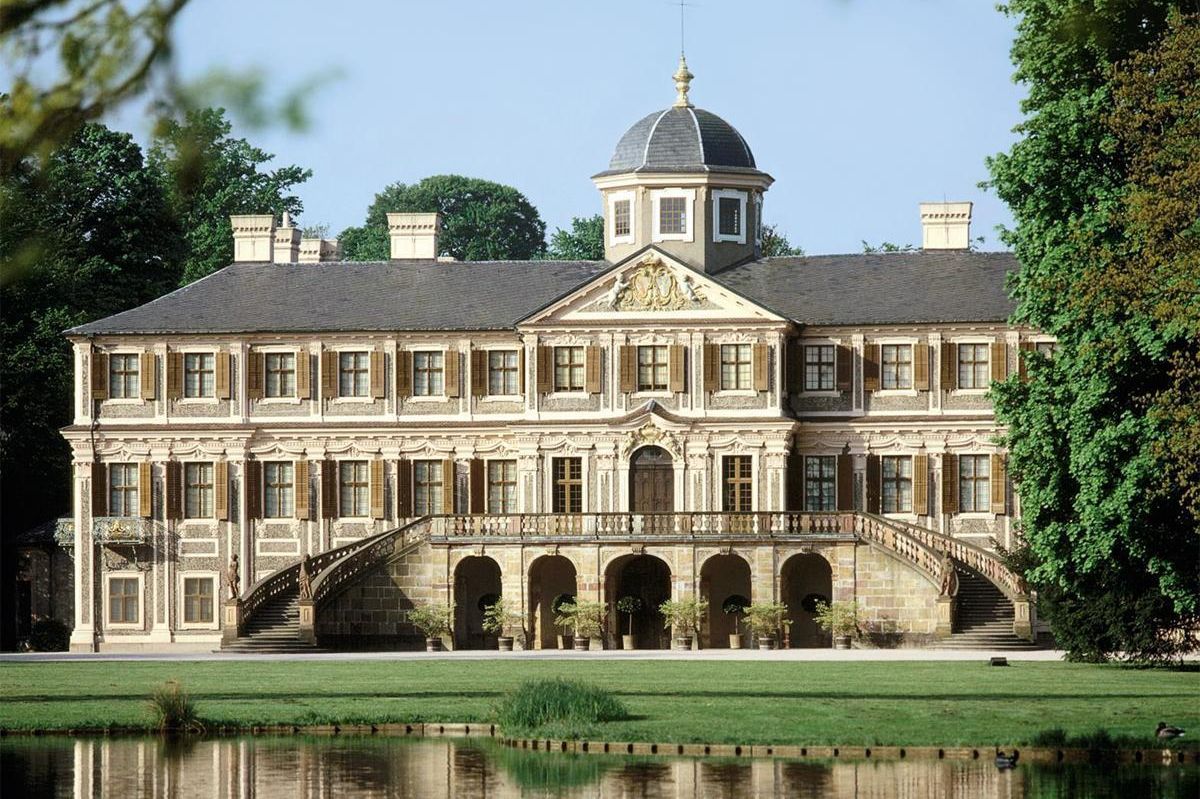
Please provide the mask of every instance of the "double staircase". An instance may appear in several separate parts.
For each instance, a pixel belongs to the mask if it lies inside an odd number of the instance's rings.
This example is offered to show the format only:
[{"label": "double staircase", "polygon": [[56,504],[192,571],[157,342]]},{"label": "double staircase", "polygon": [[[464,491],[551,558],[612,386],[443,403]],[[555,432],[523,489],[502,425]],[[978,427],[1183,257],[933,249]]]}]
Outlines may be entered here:
[{"label": "double staircase", "polygon": [[260,605],[255,614],[246,621],[242,636],[223,646],[221,651],[228,653],[267,654],[295,654],[318,653],[326,651],[300,638],[298,592],[276,595]]},{"label": "double staircase", "polygon": [[959,590],[957,596],[957,611],[951,636],[938,644],[939,648],[967,650],[1027,651],[1041,648],[1038,644],[1013,634],[1014,609],[1012,604],[997,587],[969,568],[959,564],[955,566],[959,579]]}]

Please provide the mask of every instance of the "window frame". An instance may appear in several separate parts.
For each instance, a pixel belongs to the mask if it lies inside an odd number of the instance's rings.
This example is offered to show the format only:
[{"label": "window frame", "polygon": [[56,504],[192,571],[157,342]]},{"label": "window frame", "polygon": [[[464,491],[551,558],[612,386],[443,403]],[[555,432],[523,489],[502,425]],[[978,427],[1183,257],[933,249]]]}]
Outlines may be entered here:
[{"label": "window frame", "polygon": [[[553,363],[553,379],[552,394],[578,395],[586,393],[587,385],[586,365],[587,347],[583,345],[553,345],[551,355]],[[568,363],[559,363],[559,351],[568,351],[572,355]],[[560,382],[560,373],[563,369],[567,370],[567,383]],[[576,370],[578,370],[579,381],[577,388],[575,382]],[[574,358],[576,352],[580,356],[577,364]]]},{"label": "window frame", "polygon": [[[958,515],[966,515],[980,517],[991,516],[991,455],[984,453],[964,453],[958,455],[958,473],[956,477],[958,494]],[[971,492],[972,508],[966,508],[964,486],[970,482],[973,487]],[[972,463],[973,474],[968,476],[963,473],[965,463]],[[985,467],[982,477],[977,468],[981,462]],[[979,489],[981,482],[983,486],[983,499],[981,503]]]},{"label": "window frame", "polygon": [[[609,244],[613,245],[634,244],[636,240],[636,193],[632,191],[621,191],[608,194],[608,218],[606,222],[606,232]],[[616,205],[622,202],[629,202],[629,231],[625,234],[618,234],[616,230]]]},{"label": "window frame", "polygon": [[[914,354],[915,342],[908,340],[903,341],[889,340],[878,341],[879,351],[879,384],[881,392],[906,393],[915,393]],[[894,362],[896,385],[887,385],[888,361],[885,356],[889,348],[894,348],[897,354],[902,350],[907,350],[907,360],[898,359]],[[908,368],[906,385],[900,383],[901,369],[906,364]]]},{"label": "window frame", "polygon": [[[990,389],[991,375],[991,346],[993,342],[987,339],[970,339],[955,341],[955,387],[957,391],[965,393],[983,393]],[[970,385],[966,385],[963,379],[963,355],[965,347],[972,348],[973,358],[968,362],[972,368]],[[984,356],[981,361],[978,357],[981,349]],[[982,376],[982,385],[978,382]]]},{"label": "window frame", "polygon": [[[485,350],[486,360],[486,373],[485,398],[500,399],[518,398],[523,396],[523,387],[520,383],[520,366],[524,351],[519,348],[497,348]],[[512,384],[516,390],[512,392],[503,391],[498,393],[492,391],[493,372],[502,372],[502,388],[507,388],[507,376],[511,372]],[[506,363],[498,367],[492,364],[493,356],[509,356],[514,356],[511,368]]]},{"label": "window frame", "polygon": [[[117,462],[108,464],[107,473],[107,495],[106,516],[114,518],[136,518],[140,516],[140,464],[136,462]],[[118,470],[123,474],[132,474],[132,482],[118,487],[114,482],[114,478]],[[114,512],[118,504],[125,505],[123,514]],[[117,491],[121,492],[124,501],[120,503],[115,501]]]},{"label": "window frame", "polygon": [[[182,359],[182,389],[180,402],[211,402],[216,400],[216,387],[217,353],[212,350],[185,350],[181,351]],[[210,359],[208,368],[189,369],[189,361],[193,359],[202,359],[206,358]],[[198,394],[189,393],[190,384],[189,379],[190,374],[199,374]],[[203,379],[205,374],[209,375],[209,393],[203,393],[204,385]]]},{"label": "window frame", "polygon": [[[438,515],[450,512],[443,507],[444,487],[443,461],[439,459],[414,459],[412,463],[412,503],[414,516],[431,515]],[[426,500],[422,503],[421,488],[426,492]],[[420,479],[419,473],[425,471],[426,475],[424,480]],[[434,479],[429,478],[428,474],[432,474]]]},{"label": "window frame", "polygon": [[[584,499],[586,480],[583,458],[579,456],[552,456],[550,474],[551,482],[551,509],[552,513],[571,514],[578,514],[586,511]],[[569,467],[573,464],[578,467],[578,475],[574,475]],[[564,472],[560,475],[560,464]]]},{"label": "window frame", "polygon": [[[121,350],[108,352],[107,363],[107,402],[142,402],[141,389],[141,351]],[[127,366],[119,372],[122,377],[122,393],[118,394],[114,391],[115,377],[118,372],[115,367],[118,357],[123,364],[127,364],[126,359],[132,359],[133,365],[133,371],[129,370]],[[133,384],[133,394],[126,393],[131,379]]]},{"label": "window frame", "polygon": [[[515,514],[519,512],[517,460],[510,458],[487,459],[485,463],[486,494],[485,499],[487,513],[495,515]],[[493,491],[499,487],[504,493],[498,496],[500,502],[493,501],[497,496]],[[503,472],[511,465],[511,481]],[[493,470],[497,467],[501,472],[498,479]],[[511,496],[507,496],[507,491],[511,491]],[[511,489],[505,488],[511,485]]]},{"label": "window frame", "polygon": [[[718,343],[718,391],[732,393],[757,393],[754,389],[754,344],[744,342]],[[733,373],[736,378],[735,385],[728,385],[726,379],[726,366],[733,367]],[[732,350],[735,354],[732,360],[727,358],[727,350]],[[741,369],[745,366],[745,385],[743,385],[743,375]],[[742,358],[744,348],[745,359]]]},{"label": "window frame", "polygon": [[[215,488],[216,476],[215,463],[211,461],[184,461],[181,466],[181,478],[183,495],[182,502],[182,519],[184,523],[196,521],[210,520],[215,518]],[[196,488],[198,494],[197,498],[203,506],[203,493],[207,488],[207,501],[208,513],[194,514],[190,512],[193,484]],[[189,471],[208,466],[208,483],[192,483],[189,477]]]},{"label": "window frame", "polygon": [[[913,463],[914,459],[912,455],[880,455],[880,480],[879,489],[880,513],[887,515],[913,514]],[[887,488],[889,484],[894,485],[896,507],[888,508],[889,493]],[[887,464],[897,464],[901,467],[895,475],[889,476],[887,472]],[[905,463],[907,467],[907,476],[905,476]]]},{"label": "window frame", "polygon": [[[652,221],[653,229],[652,242],[674,241],[694,242],[694,231],[695,201],[696,193],[694,189],[660,189],[652,191]],[[661,229],[661,201],[665,198],[681,198],[685,200],[684,209],[684,231],[680,233],[664,233]]]},{"label": "window frame", "polygon": [[[274,460],[263,462],[262,473],[262,515],[264,520],[290,519],[295,517],[295,500],[296,496],[295,467],[293,461],[287,460],[281,461]],[[288,471],[289,479],[287,483],[271,483],[271,472],[285,467]],[[286,512],[277,512],[273,514],[269,511],[270,505],[270,496],[274,490],[276,497],[276,502],[286,506]],[[276,511],[282,510],[277,507]]]},{"label": "window frame", "polygon": [[[713,213],[713,235],[712,239],[714,243],[727,242],[739,244],[745,244],[747,240],[747,227],[746,213],[748,202],[747,192],[728,189],[718,189],[711,192]],[[721,228],[721,220],[720,209],[722,200],[732,200],[738,203],[738,218],[739,224],[737,233],[722,233]]]},{"label": "window frame", "polygon": [[[298,366],[300,357],[308,357],[307,351],[298,351],[294,349],[282,349],[278,350],[267,350],[261,351],[263,359],[263,401],[298,401],[299,396],[298,385]],[[290,375],[291,393],[287,394],[271,394],[272,374],[279,375]],[[291,368],[271,370],[271,358],[282,358],[291,356]],[[339,360],[339,380],[340,378],[340,358]]]},{"label": "window frame", "polygon": [[[337,400],[366,401],[371,401],[371,353],[370,349],[352,348],[335,350],[337,358]],[[348,372],[352,374],[354,381],[352,385],[353,393],[346,393],[344,376]],[[346,357],[352,359],[352,364],[349,368],[345,364]],[[360,376],[362,380],[361,391],[357,381]],[[357,362],[361,356],[362,366]]]},{"label": "window frame", "polygon": [[[144,574],[140,572],[124,570],[105,573],[104,604],[105,629],[124,630],[144,629]],[[137,589],[133,596],[137,617],[136,621],[114,621],[112,617],[112,583],[117,580],[127,581],[131,580],[136,583]],[[128,597],[128,594],[122,594],[123,597]]]},{"label": "window frame", "polygon": [[[420,401],[439,400],[447,397],[446,368],[448,353],[446,348],[415,347],[410,350],[411,366],[411,393],[404,399]],[[419,375],[423,375],[426,382],[424,386],[420,386]],[[421,365],[422,358],[427,361],[426,365]]]},{"label": "window frame", "polygon": [[[178,623],[180,629],[207,629],[214,630],[219,629],[220,609],[220,584],[219,575],[213,572],[201,571],[184,571],[179,573],[179,595],[178,610],[179,614]],[[212,618],[208,621],[187,621],[188,602],[187,585],[188,580],[200,580],[209,582],[211,586],[211,610]]]},{"label": "window frame", "polygon": [[[338,519],[371,519],[370,494],[370,461],[362,459],[337,460]],[[346,469],[350,466],[355,473],[350,481],[346,479]],[[349,503],[354,511],[362,510],[360,512],[345,513]],[[350,502],[347,503],[346,487],[350,487]],[[357,474],[361,466],[361,480]]]},{"label": "window frame", "polygon": [[[837,455],[833,454],[803,455],[804,511],[828,512],[837,510]],[[814,507],[810,499],[810,488],[813,484],[817,485],[819,490],[819,503],[822,507]],[[809,467],[810,461],[816,461],[820,467],[819,473],[815,478],[811,477]],[[827,475],[824,469],[827,461],[829,466]],[[828,486],[828,496],[824,495]]]},{"label": "window frame", "polygon": [[[670,344],[637,344],[635,352],[636,371],[635,380],[635,394],[668,394],[670,389]],[[650,382],[643,382],[643,369],[648,369],[650,374]],[[648,352],[653,359],[643,364],[643,352]],[[659,372],[663,378],[661,383],[658,382]]]},{"label": "window frame", "polygon": [[[837,393],[837,347],[834,343],[826,341],[818,342],[802,342],[803,393],[812,394],[832,394]],[[809,354],[811,350],[828,351],[829,359],[825,360],[810,361]],[[810,369],[814,365],[817,369],[817,385],[813,386],[809,383]],[[823,383],[824,377],[828,377],[828,386]]]},{"label": "window frame", "polygon": [[[753,513],[755,506],[755,460],[754,455],[735,453],[721,455],[718,467],[720,471],[721,509],[723,513]],[[730,466],[736,463],[744,463],[749,471],[743,475],[740,468],[732,476]],[[748,507],[741,507],[744,501]],[[739,507],[729,507],[735,504]]]}]

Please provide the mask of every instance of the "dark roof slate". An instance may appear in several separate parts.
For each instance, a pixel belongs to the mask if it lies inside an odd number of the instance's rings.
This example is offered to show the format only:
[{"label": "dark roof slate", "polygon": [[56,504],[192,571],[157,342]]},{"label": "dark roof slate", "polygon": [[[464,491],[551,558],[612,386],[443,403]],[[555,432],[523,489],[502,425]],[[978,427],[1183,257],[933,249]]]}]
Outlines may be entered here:
[{"label": "dark roof slate", "polygon": [[742,170],[756,170],[754,157],[747,143],[734,127],[717,115],[703,109],[671,107],[648,115],[634,124],[619,140],[606,174],[634,171],[706,171],[711,168]]}]

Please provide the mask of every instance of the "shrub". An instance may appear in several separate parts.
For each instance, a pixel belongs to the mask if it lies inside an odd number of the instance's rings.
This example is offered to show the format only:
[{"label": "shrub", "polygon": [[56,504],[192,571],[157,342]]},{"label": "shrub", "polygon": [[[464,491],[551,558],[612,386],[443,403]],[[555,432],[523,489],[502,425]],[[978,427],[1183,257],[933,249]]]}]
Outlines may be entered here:
[{"label": "shrub", "polygon": [[408,618],[411,624],[424,634],[425,638],[438,638],[450,632],[453,625],[453,619],[454,605],[447,606],[428,604],[417,604],[409,611]]},{"label": "shrub", "polygon": [[620,598],[616,604],[617,611],[627,615],[629,624],[628,631],[628,635],[633,635],[633,619],[634,615],[641,611],[643,606],[643,601],[639,597],[630,595]]},{"label": "shrub", "polygon": [[777,635],[783,627],[790,625],[790,620],[786,619],[788,608],[785,603],[755,603],[746,608],[745,612],[747,625],[755,635],[761,637]]},{"label": "shrub", "polygon": [[494,603],[485,608],[482,623],[483,631],[502,636],[514,636],[523,631],[524,619],[520,613],[510,609],[502,597]]},{"label": "shrub", "polygon": [[666,628],[674,628],[676,636],[690,636],[700,627],[701,621],[708,608],[708,600],[692,597],[684,599],[664,601],[660,606],[659,611],[663,614]]},{"label": "shrub", "polygon": [[70,630],[63,622],[50,618],[39,618],[32,623],[28,642],[29,647],[32,651],[47,652],[65,651],[69,648]]},{"label": "shrub", "polygon": [[555,623],[559,626],[565,628],[573,628],[576,636],[583,638],[599,637],[603,631],[604,606],[601,602],[577,601],[564,604],[558,609]]},{"label": "shrub", "polygon": [[579,682],[557,678],[525,682],[503,698],[497,708],[496,717],[498,723],[506,735],[530,735],[571,739],[576,739],[593,733],[598,723],[628,719],[629,715],[624,704],[607,691]]},{"label": "shrub", "polygon": [[815,621],[820,628],[837,636],[845,636],[854,635],[858,630],[858,610],[856,601],[849,602],[817,603]]},{"label": "shrub", "polygon": [[169,680],[162,685],[155,688],[151,695],[149,704],[155,719],[155,728],[162,732],[203,732],[203,725],[197,715],[194,703],[177,680]]}]

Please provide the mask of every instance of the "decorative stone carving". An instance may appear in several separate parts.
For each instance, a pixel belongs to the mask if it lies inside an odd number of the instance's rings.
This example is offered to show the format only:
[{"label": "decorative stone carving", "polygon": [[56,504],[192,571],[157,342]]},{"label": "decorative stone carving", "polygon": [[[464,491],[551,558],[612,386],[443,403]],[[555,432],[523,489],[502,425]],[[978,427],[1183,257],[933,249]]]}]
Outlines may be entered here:
[{"label": "decorative stone carving", "polygon": [[621,311],[671,311],[711,307],[700,287],[696,286],[689,274],[677,279],[674,271],[657,256],[651,255],[642,261],[633,269],[616,277],[603,298],[592,306],[592,310],[607,309]]},{"label": "decorative stone carving", "polygon": [[624,454],[627,458],[636,449],[643,446],[659,446],[666,450],[675,458],[680,458],[680,449],[675,437],[668,432],[656,426],[651,421],[647,421],[642,427],[632,432],[624,448]]}]

